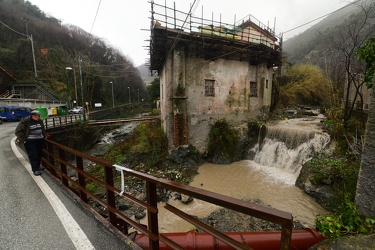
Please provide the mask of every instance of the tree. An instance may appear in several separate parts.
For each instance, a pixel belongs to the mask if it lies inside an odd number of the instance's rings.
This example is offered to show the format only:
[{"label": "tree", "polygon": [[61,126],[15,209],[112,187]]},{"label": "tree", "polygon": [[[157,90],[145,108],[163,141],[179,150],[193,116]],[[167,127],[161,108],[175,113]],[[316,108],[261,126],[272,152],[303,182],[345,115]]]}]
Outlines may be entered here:
[{"label": "tree", "polygon": [[[363,98],[361,89],[365,83],[363,76],[366,74],[366,67],[363,62],[358,60],[355,53],[374,33],[372,19],[375,9],[375,3],[373,2],[362,1],[358,3],[359,12],[356,14],[349,17],[342,25],[338,32],[332,33],[332,57],[336,57],[336,65],[341,65],[345,74],[346,81],[344,101],[344,123],[346,124],[351,117],[358,97],[360,101],[363,105]],[[354,93],[354,99],[350,100],[350,93]],[[363,113],[362,108],[361,111]]]},{"label": "tree", "polygon": [[[375,178],[375,111],[375,96],[373,92],[371,99],[366,129],[365,140],[361,161],[360,171],[358,178],[356,194],[356,203],[358,211],[363,215],[375,218],[375,186],[374,182]],[[358,58],[364,61],[368,70],[365,79],[369,82],[368,87],[372,87],[373,85],[375,65],[375,36],[364,44],[361,48],[356,51]]]},{"label": "tree", "polygon": [[286,106],[298,104],[301,105],[326,106],[330,106],[330,93],[329,82],[328,80],[319,67],[312,65],[295,65],[287,69],[287,70],[283,77],[278,79],[280,84],[280,88],[279,99],[281,105]]},{"label": "tree", "polygon": [[153,108],[157,108],[157,100],[161,99],[160,98],[160,80],[161,79],[157,78],[153,80],[147,88],[148,96],[148,98]]}]

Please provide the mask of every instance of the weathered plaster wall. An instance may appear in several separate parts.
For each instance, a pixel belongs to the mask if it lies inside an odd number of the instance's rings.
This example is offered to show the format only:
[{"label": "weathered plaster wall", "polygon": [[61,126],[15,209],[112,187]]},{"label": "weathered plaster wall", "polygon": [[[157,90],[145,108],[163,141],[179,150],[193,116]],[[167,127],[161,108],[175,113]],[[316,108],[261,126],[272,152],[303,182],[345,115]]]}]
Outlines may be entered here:
[{"label": "weathered plaster wall", "polygon": [[[231,60],[219,59],[212,61],[189,57],[183,50],[175,50],[173,56],[169,56],[160,77],[161,83],[161,114],[163,125],[169,139],[169,146],[173,145],[174,126],[173,121],[173,116],[179,112],[186,115],[187,133],[188,135],[187,142],[197,148],[200,152],[204,152],[207,147],[209,130],[211,125],[220,119],[225,119],[234,125],[245,123],[251,119],[255,119],[263,114],[262,112],[268,108],[271,103],[272,75],[272,69],[268,69],[265,65],[252,66],[247,62],[243,62]],[[205,96],[205,80],[215,80],[214,92],[215,96]],[[258,97],[250,97],[250,82],[258,82]],[[183,95],[176,95],[176,89],[183,87]],[[172,98],[177,96],[180,98]]]},{"label": "weathered plaster wall", "polygon": [[240,32],[237,32],[238,37],[242,40],[251,42],[256,43],[261,43],[266,45],[272,48],[275,48],[275,41],[274,37],[270,35],[268,36],[251,26],[249,26],[245,28]]}]

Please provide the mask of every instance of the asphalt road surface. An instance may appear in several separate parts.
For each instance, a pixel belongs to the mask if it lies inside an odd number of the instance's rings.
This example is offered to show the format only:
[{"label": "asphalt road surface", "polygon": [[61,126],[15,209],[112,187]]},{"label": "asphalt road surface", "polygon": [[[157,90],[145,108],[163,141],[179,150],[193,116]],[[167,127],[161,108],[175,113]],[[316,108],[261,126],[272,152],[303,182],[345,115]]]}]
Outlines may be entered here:
[{"label": "asphalt road surface", "polygon": [[78,205],[71,196],[62,189],[42,170],[42,176],[34,176],[25,154],[14,143],[15,136],[14,131],[19,122],[3,122],[0,126],[0,250],[10,249],[15,250],[40,250],[44,249],[48,250],[57,249],[61,250],[80,249],[131,249],[122,238],[115,234],[95,219],[93,215]]}]

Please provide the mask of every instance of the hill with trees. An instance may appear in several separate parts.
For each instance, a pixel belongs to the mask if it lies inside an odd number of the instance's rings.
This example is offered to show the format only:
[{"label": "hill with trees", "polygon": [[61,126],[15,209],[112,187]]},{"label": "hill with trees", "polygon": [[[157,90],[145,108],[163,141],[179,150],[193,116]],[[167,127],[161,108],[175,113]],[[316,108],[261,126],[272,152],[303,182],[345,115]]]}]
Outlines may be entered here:
[{"label": "hill with trees", "polygon": [[[362,89],[365,85],[365,76],[368,69],[364,62],[359,60],[356,51],[367,41],[375,35],[375,0],[359,0],[348,4],[347,6],[331,14],[321,21],[309,29],[299,35],[287,40],[283,45],[283,50],[285,58],[289,65],[298,64],[311,64],[320,67],[324,72],[331,84],[331,91],[330,96],[332,105],[340,105],[343,99],[344,109],[343,119],[346,124],[350,119],[355,108],[356,103],[364,103]],[[354,99],[350,100],[350,93],[354,93]],[[364,122],[364,117],[361,118]]]},{"label": "hill with trees", "polygon": [[80,88],[75,87],[82,79],[84,98],[91,103],[98,102],[110,105],[112,101],[112,84],[114,89],[116,105],[128,102],[129,89],[134,97],[139,93],[141,97],[146,98],[146,88],[138,70],[129,59],[116,49],[108,45],[104,40],[93,35],[74,25],[63,25],[60,20],[46,14],[36,6],[27,1],[21,0],[0,0],[1,13],[0,18],[0,66],[8,73],[16,78],[15,82],[4,74],[0,74],[0,93],[10,89],[13,83],[37,83],[62,100],[67,100],[68,96],[80,96]]}]

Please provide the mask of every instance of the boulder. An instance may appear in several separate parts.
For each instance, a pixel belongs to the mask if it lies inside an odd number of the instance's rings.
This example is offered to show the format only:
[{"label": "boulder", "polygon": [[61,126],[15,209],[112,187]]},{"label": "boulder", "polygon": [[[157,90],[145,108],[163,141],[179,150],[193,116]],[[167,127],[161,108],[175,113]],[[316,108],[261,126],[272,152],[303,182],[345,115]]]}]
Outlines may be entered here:
[{"label": "boulder", "polygon": [[367,235],[349,236],[331,239],[327,239],[317,244],[310,248],[308,249],[311,250],[359,250],[357,249],[366,250],[371,250],[375,249],[375,234],[370,234],[372,235]]}]

